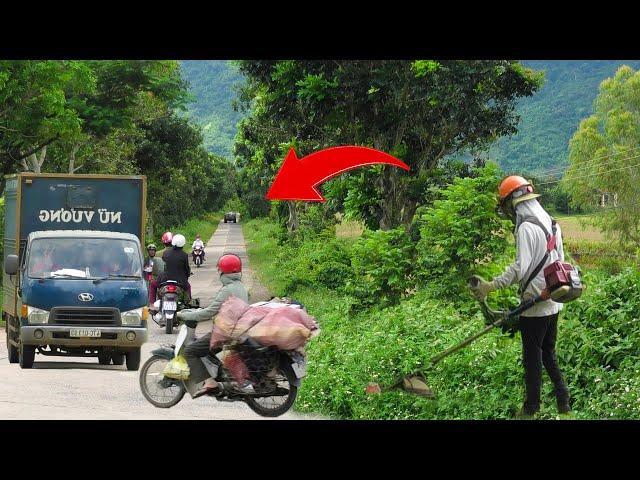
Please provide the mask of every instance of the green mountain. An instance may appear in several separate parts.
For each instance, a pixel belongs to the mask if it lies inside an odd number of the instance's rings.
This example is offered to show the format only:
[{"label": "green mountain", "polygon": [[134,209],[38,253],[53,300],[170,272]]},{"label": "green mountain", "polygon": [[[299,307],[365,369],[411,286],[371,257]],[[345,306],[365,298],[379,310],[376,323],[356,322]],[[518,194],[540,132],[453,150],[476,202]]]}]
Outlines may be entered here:
[{"label": "green mountain", "polygon": [[[501,139],[488,150],[488,156],[496,159],[508,173],[524,172],[540,173],[566,164],[568,143],[581,120],[589,115],[601,81],[613,75],[621,65],[626,64],[635,69],[640,69],[640,60],[525,60],[522,64],[545,72],[545,84],[533,97],[521,99],[517,107],[521,118],[516,136]],[[232,102],[236,95],[236,87],[244,81],[242,76],[230,61],[219,60],[205,61],[181,61],[184,78],[190,82],[195,101],[189,107],[189,116],[204,129],[205,144],[210,151],[231,158],[237,122],[242,118],[242,113],[233,111]]]},{"label": "green mountain", "polygon": [[534,96],[519,100],[518,111],[521,117],[517,134],[511,137],[501,139],[489,149],[489,157],[496,159],[507,173],[530,172],[540,173],[567,164],[568,142],[576,130],[580,121],[592,113],[592,104],[598,93],[599,84],[605,79],[612,76],[621,65],[626,64],[635,69],[640,68],[640,61],[606,60],[580,60],[576,61],[554,60],[538,61],[528,60],[521,63],[531,68],[545,71],[545,84]]},{"label": "green mountain", "polygon": [[242,117],[242,113],[233,111],[232,102],[236,97],[236,87],[243,82],[243,77],[229,60],[191,60],[180,62],[184,78],[190,83],[190,89],[195,101],[188,106],[188,116],[203,128],[204,145],[209,151],[232,159],[233,143],[236,132],[236,125]]}]

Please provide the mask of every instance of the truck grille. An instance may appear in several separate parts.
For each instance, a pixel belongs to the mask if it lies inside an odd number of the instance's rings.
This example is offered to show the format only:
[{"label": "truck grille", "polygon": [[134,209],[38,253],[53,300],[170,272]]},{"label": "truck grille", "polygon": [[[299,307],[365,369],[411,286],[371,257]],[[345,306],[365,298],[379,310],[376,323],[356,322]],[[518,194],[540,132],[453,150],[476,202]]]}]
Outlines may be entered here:
[{"label": "truck grille", "polygon": [[51,310],[50,314],[49,323],[59,325],[74,326],[78,325],[85,326],[120,326],[120,317],[119,310],[115,308],[94,308],[72,307],[56,307]]}]

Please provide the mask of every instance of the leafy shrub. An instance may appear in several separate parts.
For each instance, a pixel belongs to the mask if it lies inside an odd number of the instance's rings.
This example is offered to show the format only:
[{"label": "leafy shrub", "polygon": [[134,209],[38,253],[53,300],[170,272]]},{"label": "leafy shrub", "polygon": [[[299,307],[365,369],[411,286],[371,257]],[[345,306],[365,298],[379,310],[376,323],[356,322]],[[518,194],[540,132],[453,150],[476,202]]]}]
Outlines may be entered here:
[{"label": "leafy shrub", "polygon": [[361,237],[356,241],[351,250],[351,266],[353,270],[352,280],[347,284],[346,292],[358,299],[360,308],[374,305],[385,306],[396,304],[412,285],[411,273],[413,265],[414,247],[409,236],[403,228],[386,231],[365,231]]},{"label": "leafy shrub", "polygon": [[282,272],[282,285],[280,295],[291,295],[301,286],[319,285],[338,290],[343,288],[351,276],[350,253],[347,241],[324,237],[326,238],[319,238],[314,241],[306,241],[299,246],[287,245],[282,246],[276,255],[276,261]]},{"label": "leafy shrub", "polygon": [[509,222],[498,218],[496,214],[496,192],[499,179],[497,166],[490,164],[478,171],[479,176],[454,180],[452,185],[442,191],[443,199],[435,201],[432,207],[424,209],[416,215],[420,231],[420,239],[417,244],[417,273],[422,285],[441,286],[442,290],[448,292],[465,290],[468,277],[478,264],[491,262],[506,250],[508,245],[507,233],[511,226]]},{"label": "leafy shrub", "polygon": [[[297,410],[322,413],[337,418],[373,419],[508,419],[521,404],[524,390],[520,340],[502,335],[497,329],[426,371],[428,383],[437,395],[437,400],[427,400],[399,390],[371,396],[363,392],[370,380],[386,385],[426,363],[428,359],[485,327],[477,305],[469,293],[444,296],[440,285],[427,285],[396,305],[386,308],[374,307],[354,312],[353,305],[360,306],[362,300],[340,291],[332,281],[319,282],[322,270],[316,268],[312,282],[296,285],[295,295],[319,321],[323,332],[307,346],[309,367],[296,404]],[[559,363],[574,401],[574,414],[577,418],[640,419],[640,315],[640,271],[629,267],[615,277],[592,270],[583,273],[587,290],[579,300],[566,305],[560,316],[557,349]],[[301,248],[277,247],[274,238],[275,224],[262,221],[244,225],[252,265],[267,275],[268,285],[277,290],[292,274],[276,253],[290,248],[288,260],[305,267],[293,272],[304,279],[316,262],[328,266],[330,255],[343,268],[357,256],[364,258],[367,250],[360,243],[358,253],[351,253],[348,243],[338,247],[327,240],[307,243]],[[499,273],[505,264],[513,260],[513,244],[508,242],[504,252],[489,264],[476,264],[473,270],[489,279]],[[551,383],[544,375],[542,394],[542,418],[555,418],[557,414]],[[501,307],[510,306],[517,300],[512,289],[491,294],[491,303]],[[377,234],[378,243],[384,244],[385,234]]]}]

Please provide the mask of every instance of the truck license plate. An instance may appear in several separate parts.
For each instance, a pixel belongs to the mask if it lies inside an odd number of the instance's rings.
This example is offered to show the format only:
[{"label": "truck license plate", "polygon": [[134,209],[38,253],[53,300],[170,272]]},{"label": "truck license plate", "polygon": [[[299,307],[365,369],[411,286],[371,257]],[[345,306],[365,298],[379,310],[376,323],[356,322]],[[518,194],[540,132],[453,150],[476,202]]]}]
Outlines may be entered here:
[{"label": "truck license plate", "polygon": [[101,337],[101,331],[98,329],[70,329],[70,337],[80,338],[83,337],[97,338]]}]

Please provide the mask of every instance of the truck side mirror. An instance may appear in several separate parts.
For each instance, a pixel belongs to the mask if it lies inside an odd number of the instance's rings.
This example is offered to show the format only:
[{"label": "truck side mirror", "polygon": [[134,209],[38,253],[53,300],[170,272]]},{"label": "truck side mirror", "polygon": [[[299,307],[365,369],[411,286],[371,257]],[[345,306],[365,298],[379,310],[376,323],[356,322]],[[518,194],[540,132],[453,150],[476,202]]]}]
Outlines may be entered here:
[{"label": "truck side mirror", "polygon": [[5,260],[4,265],[5,273],[11,276],[17,274],[19,267],[19,257],[16,255],[8,255]]}]

